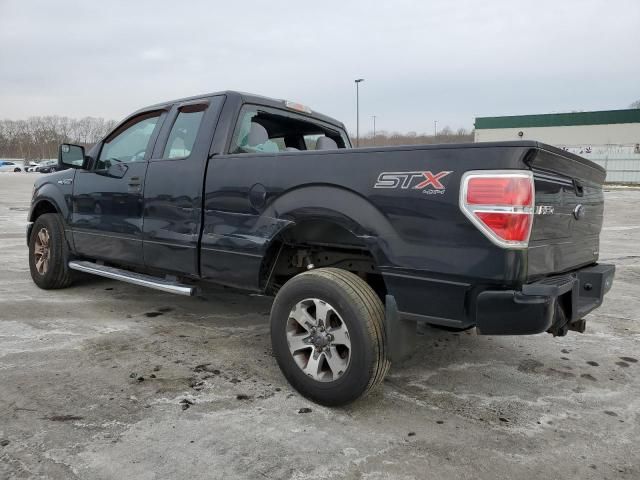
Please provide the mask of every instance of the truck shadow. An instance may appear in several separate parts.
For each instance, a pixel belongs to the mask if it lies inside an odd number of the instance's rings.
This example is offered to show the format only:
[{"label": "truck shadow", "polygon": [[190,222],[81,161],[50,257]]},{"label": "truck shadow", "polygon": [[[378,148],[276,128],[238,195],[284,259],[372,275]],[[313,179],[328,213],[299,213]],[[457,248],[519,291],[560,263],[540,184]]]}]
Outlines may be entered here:
[{"label": "truck shadow", "polygon": [[509,336],[480,336],[473,330],[455,333],[427,327],[418,339],[414,354],[402,364],[394,365],[387,379],[385,396],[395,401],[412,404],[419,407],[440,410],[443,416],[450,415],[503,426],[535,428],[546,422],[553,423],[551,417],[564,417],[572,415],[579,403],[590,397],[595,401],[606,394],[610,387],[602,384],[610,382],[609,373],[597,368],[605,359],[584,361],[579,351],[574,354],[576,337],[554,338],[544,335],[527,337]]}]

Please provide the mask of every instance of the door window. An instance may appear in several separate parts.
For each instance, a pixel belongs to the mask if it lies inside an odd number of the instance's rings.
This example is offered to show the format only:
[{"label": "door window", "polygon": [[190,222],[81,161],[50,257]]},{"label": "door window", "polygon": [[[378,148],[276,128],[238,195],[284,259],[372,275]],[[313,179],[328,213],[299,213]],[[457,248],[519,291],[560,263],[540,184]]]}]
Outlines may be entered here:
[{"label": "door window", "polygon": [[200,105],[191,107],[185,107],[181,109],[177,116],[170,133],[163,154],[163,159],[169,159],[186,158],[191,154],[205,109],[207,105]]},{"label": "door window", "polygon": [[115,163],[128,163],[140,161],[144,161],[146,153],[149,147],[150,140],[158,124],[160,116],[160,112],[156,112],[140,117],[117,131],[104,142],[99,158],[96,165],[96,169],[104,169],[108,168]]}]

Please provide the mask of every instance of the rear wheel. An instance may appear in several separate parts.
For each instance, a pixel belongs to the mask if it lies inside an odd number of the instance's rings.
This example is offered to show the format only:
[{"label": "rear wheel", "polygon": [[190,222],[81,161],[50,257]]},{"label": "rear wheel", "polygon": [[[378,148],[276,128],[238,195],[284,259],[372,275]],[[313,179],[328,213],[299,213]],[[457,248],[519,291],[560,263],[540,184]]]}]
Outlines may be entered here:
[{"label": "rear wheel", "polygon": [[29,245],[29,261],[31,276],[36,285],[43,289],[54,289],[65,288],[71,284],[71,272],[68,266],[69,251],[64,235],[64,230],[58,214],[43,214],[36,220],[32,229]]},{"label": "rear wheel", "polygon": [[341,405],[351,402],[368,393],[382,382],[390,366],[385,350],[384,327],[384,308],[382,302],[368,284],[356,275],[344,270],[333,268],[323,268],[303,273],[288,281],[279,292],[274,302],[271,313],[271,337],[274,354],[283,373],[292,386],[307,398],[324,405]]},{"label": "rear wheel", "polygon": [[14,167],[14,172],[16,173],[21,172],[21,169],[16,167],[15,169]]}]

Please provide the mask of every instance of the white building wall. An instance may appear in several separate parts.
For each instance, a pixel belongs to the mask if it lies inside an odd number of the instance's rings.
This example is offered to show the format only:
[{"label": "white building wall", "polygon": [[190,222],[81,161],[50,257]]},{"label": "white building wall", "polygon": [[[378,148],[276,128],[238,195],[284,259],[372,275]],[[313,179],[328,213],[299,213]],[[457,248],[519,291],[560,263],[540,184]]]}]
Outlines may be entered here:
[{"label": "white building wall", "polygon": [[[556,146],[573,145],[599,145],[622,144],[640,144],[640,123],[629,123],[625,124],[588,125],[572,126],[531,127],[492,129],[475,129],[475,142],[482,142],[516,140],[536,140]],[[523,132],[523,137],[518,136],[519,132]]]},{"label": "white building wall", "polygon": [[[593,161],[602,166],[607,170],[606,182],[640,184],[640,123],[629,124],[617,124],[574,126],[490,129],[476,129],[475,134],[475,142],[519,140],[535,140],[559,147]],[[518,135],[520,131],[524,132],[522,138]]]}]

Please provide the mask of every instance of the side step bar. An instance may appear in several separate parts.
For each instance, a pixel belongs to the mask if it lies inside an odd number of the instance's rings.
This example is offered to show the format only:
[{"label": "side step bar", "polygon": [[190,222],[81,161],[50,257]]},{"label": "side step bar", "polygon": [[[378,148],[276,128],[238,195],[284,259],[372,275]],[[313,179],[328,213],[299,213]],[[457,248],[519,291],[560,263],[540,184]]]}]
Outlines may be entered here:
[{"label": "side step bar", "polygon": [[89,261],[70,261],[68,265],[70,269],[92,274],[137,285],[159,290],[170,293],[187,296],[195,296],[197,288],[189,285],[181,284],[176,281],[173,281],[116,268],[97,264]]}]

